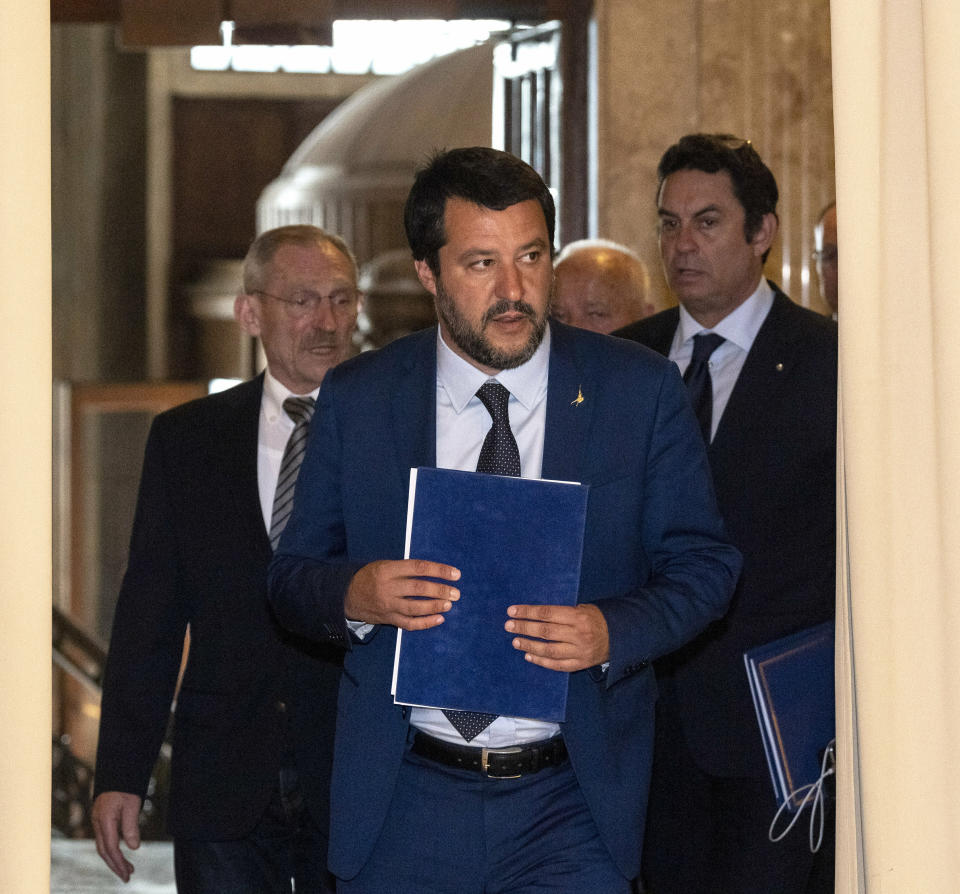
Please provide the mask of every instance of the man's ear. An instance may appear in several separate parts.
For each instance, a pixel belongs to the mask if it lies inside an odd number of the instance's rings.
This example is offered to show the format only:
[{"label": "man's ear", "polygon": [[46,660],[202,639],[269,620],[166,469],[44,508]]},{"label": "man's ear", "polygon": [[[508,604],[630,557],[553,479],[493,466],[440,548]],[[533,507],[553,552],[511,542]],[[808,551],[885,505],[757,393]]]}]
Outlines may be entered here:
[{"label": "man's ear", "polygon": [[260,308],[258,303],[254,297],[248,294],[241,293],[235,298],[234,307],[234,317],[243,330],[248,334],[254,337],[259,337],[261,330],[259,314]]},{"label": "man's ear", "polygon": [[434,274],[426,260],[415,260],[414,263],[417,275],[421,283],[430,294],[436,296],[437,292],[437,288],[436,279]]},{"label": "man's ear", "polygon": [[769,250],[777,234],[779,225],[777,216],[773,213],[766,213],[762,218],[761,223],[750,242],[756,256],[760,257]]}]

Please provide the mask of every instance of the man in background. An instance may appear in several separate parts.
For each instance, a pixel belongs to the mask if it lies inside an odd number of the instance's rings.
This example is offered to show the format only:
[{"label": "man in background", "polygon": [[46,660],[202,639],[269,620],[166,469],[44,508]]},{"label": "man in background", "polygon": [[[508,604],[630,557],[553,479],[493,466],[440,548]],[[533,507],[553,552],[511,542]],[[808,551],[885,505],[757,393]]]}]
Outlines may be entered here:
[{"label": "man in background", "polygon": [[816,863],[832,853],[832,839],[816,857],[810,853],[807,835],[799,828],[776,844],[767,839],[776,804],[743,663],[743,651],[833,618],[835,595],[835,451],[837,359],[837,324],[792,302],[776,284],[763,278],[763,266],[778,231],[776,180],[749,142],[727,135],[688,134],[664,153],[658,167],[659,248],[667,281],[680,305],[618,331],[673,359],[684,375],[706,444],[721,512],[730,538],[744,556],[744,567],[728,614],[685,647],[657,663],[660,697],[643,874],[652,894],[794,894],[832,890],[832,872],[818,884]]},{"label": "man in background", "polygon": [[838,317],[838,251],[836,205],[833,200],[823,210],[814,229],[814,257],[821,296],[831,312],[834,319]]},{"label": "man in background", "polygon": [[[340,658],[337,653],[298,640],[277,627],[266,600],[267,565],[289,513],[298,466],[319,386],[327,371],[350,354],[358,309],[356,261],[342,239],[311,226],[289,226],[265,232],[252,243],[243,266],[243,291],[235,300],[235,317],[244,331],[262,341],[267,370],[251,381],[160,414],[153,422],[146,449],[128,565],[119,596],[105,674],[93,813],[98,853],[125,882],[134,868],[118,846],[139,847],[138,815],[168,723],[187,629],[190,635],[188,660],[176,698],[168,824],[173,840],[179,894],[261,894],[296,891],[333,891],[325,860],[328,819],[328,788]],[[310,728],[311,748],[298,747],[305,726]]]},{"label": "man in background", "polygon": [[558,255],[554,265],[555,289],[551,307],[551,317],[569,325],[606,334],[651,314],[657,309],[650,299],[650,279],[645,263],[627,247],[611,241],[599,239],[586,239],[569,243]]}]

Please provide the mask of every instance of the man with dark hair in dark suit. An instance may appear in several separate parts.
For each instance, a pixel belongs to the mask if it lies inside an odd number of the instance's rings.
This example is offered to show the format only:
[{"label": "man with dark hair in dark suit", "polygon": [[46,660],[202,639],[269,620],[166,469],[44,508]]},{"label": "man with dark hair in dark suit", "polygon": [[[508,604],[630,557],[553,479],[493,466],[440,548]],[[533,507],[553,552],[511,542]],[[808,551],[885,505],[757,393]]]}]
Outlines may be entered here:
[{"label": "man with dark hair in dark suit", "polygon": [[[341,364],[326,377],[292,515],[271,568],[271,600],[281,621],[303,636],[340,643],[347,650],[341,686],[331,803],[330,867],[346,894],[479,894],[483,891],[627,894],[639,868],[656,691],[649,662],[683,644],[724,611],[739,569],[739,556],[725,541],[714,501],[704,449],[675,366],[637,345],[548,321],[555,211],[550,191],[532,167],[504,152],[477,146],[438,154],[418,174],[405,207],[405,223],[418,277],[434,298],[440,325]],[[504,462],[501,473],[581,482],[590,486],[577,605],[528,605],[522,589],[488,635],[503,637],[515,651],[515,660],[570,674],[566,718],[560,723],[529,717],[471,715],[393,703],[391,685],[396,632],[433,628],[457,611],[459,568],[403,555],[410,468],[424,466],[486,472],[487,443]],[[503,523],[496,535],[523,539],[522,526]]]},{"label": "man with dark hair in dark suit", "polygon": [[[189,655],[176,703],[168,825],[173,838],[177,886],[181,894],[258,894],[287,892],[333,891],[325,860],[328,820],[328,790],[340,655],[282,632],[270,613],[266,595],[267,568],[289,510],[298,467],[296,445],[304,443],[314,400],[326,371],[350,354],[358,309],[357,264],[343,240],[311,225],[268,230],[253,242],[245,260],[243,289],[235,300],[235,315],[243,330],[261,340],[268,366],[256,379],[165,412],[154,420],[147,444],[127,570],[119,596],[105,674],[93,813],[98,852],[124,882],[134,869],[118,846],[139,847],[138,814],[169,718],[186,631],[190,632]],[[310,728],[310,748],[303,747],[305,726]]]},{"label": "man with dark hair in dark suit", "polygon": [[[803,830],[797,828],[778,844],[767,840],[776,805],[743,663],[743,651],[833,617],[835,585],[835,462],[837,334],[835,323],[796,305],[774,284],[763,279],[763,266],[778,229],[776,180],[749,142],[726,135],[689,134],[665,152],[658,168],[659,243],[667,282],[681,305],[615,332],[670,356],[685,373],[705,439],[721,512],[731,539],[744,555],[744,568],[728,614],[679,651],[656,664],[661,693],[644,856],[644,876],[652,894],[766,894],[832,890],[832,874],[821,888],[810,879],[823,878],[815,864],[832,854],[831,842],[814,858]],[[699,378],[698,399],[693,397],[693,381]]]}]

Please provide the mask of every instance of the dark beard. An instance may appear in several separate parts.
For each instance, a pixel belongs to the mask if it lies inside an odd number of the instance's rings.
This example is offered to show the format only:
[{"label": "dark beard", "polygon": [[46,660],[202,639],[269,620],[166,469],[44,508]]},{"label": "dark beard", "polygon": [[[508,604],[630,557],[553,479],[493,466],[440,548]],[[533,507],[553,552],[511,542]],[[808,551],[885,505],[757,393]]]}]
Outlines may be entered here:
[{"label": "dark beard", "polygon": [[[489,369],[502,370],[516,368],[529,360],[537,350],[543,338],[547,324],[546,314],[538,318],[535,309],[524,301],[513,302],[502,298],[485,312],[479,329],[475,329],[457,307],[450,295],[444,289],[441,279],[436,277],[436,307],[437,313],[457,347],[480,365]],[[486,337],[485,330],[490,321],[496,316],[508,312],[523,313],[534,325],[527,342],[517,350],[505,351],[492,345]]]}]

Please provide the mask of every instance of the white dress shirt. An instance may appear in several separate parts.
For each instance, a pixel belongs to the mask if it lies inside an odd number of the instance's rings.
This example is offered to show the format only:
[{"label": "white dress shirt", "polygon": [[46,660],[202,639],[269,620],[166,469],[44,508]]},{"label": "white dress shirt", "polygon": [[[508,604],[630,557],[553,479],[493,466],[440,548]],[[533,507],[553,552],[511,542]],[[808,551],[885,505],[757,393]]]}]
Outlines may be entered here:
[{"label": "white dress shirt", "polygon": [[310,397],[317,398],[319,387],[307,395],[295,395],[271,375],[269,370],[265,373],[258,428],[258,463],[257,472],[260,501],[266,532],[270,531],[274,498],[283,453],[295,424],[283,408],[283,402],[290,396]]},{"label": "white dress shirt", "polygon": [[759,285],[749,298],[724,318],[713,329],[705,329],[680,305],[680,322],[675,333],[668,357],[677,364],[682,375],[686,370],[692,357],[694,335],[713,332],[726,340],[715,349],[709,360],[713,398],[711,432],[711,441],[715,435],[723,413],[756,336],[772,306],[774,293],[766,279],[761,278]]},{"label": "white dress shirt", "polygon": [[[475,470],[484,438],[492,424],[490,413],[475,394],[486,381],[496,380],[510,391],[508,410],[511,427],[518,444],[522,478],[541,478],[549,364],[550,336],[549,327],[541,344],[531,359],[518,368],[502,371],[492,378],[452,351],[444,342],[438,331],[436,405],[436,454],[438,467],[471,471]],[[550,738],[560,730],[558,724],[522,718],[500,716],[490,726],[471,741],[470,745],[497,748],[528,743]],[[434,737],[461,744],[465,742],[440,709],[412,708],[411,725]],[[522,653],[518,652],[518,660],[523,660]]]}]

